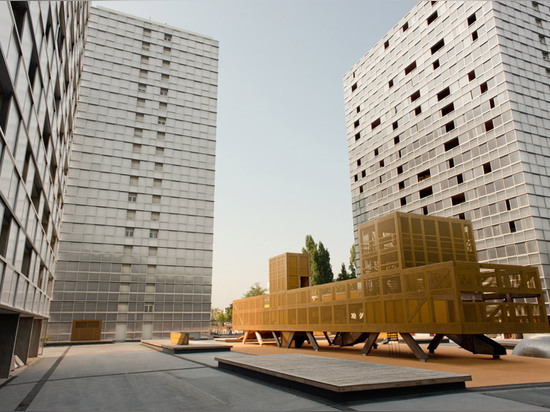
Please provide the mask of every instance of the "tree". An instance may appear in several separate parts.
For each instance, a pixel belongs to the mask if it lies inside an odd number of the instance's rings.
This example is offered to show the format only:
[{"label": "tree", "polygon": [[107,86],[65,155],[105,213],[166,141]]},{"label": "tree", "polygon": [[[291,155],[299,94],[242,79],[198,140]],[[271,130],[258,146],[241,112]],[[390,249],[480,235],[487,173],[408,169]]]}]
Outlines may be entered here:
[{"label": "tree", "polygon": [[256,296],[263,295],[267,293],[267,289],[260,286],[259,282],[256,282],[256,283],[252,285],[248,291],[243,295],[243,298],[246,298]]},{"label": "tree", "polygon": [[316,263],[318,274],[317,278],[315,278],[311,281],[314,285],[318,284],[322,284],[329,283],[334,281],[334,277],[332,269],[330,262],[330,254],[328,250],[324,246],[320,240],[318,246],[318,250],[316,256]]},{"label": "tree", "polygon": [[349,268],[350,272],[349,277],[351,279],[356,278],[356,257],[355,244],[353,244],[350,250]]},{"label": "tree", "polygon": [[[309,255],[310,259],[310,274],[312,280],[318,278],[317,261],[317,257],[318,249],[317,245],[311,235],[306,235],[305,241],[306,247],[302,249],[302,253]],[[316,283],[311,283],[314,284]]]},{"label": "tree", "polygon": [[347,273],[346,267],[344,263],[342,263],[341,268],[341,270],[336,280],[339,281],[346,280],[350,279],[350,274]]}]

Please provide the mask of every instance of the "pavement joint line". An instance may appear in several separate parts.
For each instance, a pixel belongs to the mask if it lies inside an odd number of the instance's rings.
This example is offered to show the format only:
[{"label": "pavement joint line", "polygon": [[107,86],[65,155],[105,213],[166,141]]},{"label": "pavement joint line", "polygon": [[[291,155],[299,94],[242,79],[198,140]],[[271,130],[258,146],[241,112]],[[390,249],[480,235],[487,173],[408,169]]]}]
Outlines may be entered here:
[{"label": "pavement joint line", "polygon": [[[204,367],[198,366],[197,367],[177,368],[164,369],[150,370],[139,371],[125,372],[112,373],[91,375],[87,375],[77,376],[62,378],[50,379],[49,382],[53,382],[73,380],[82,379],[104,377],[140,374],[167,372],[179,371],[200,369]],[[25,382],[17,383],[10,385],[11,387],[30,384],[40,382],[39,381],[29,382]]]},{"label": "pavement joint line", "polygon": [[0,383],[0,390],[5,386],[15,379],[18,376],[16,375],[14,376],[12,376],[4,381],[1,385]]},{"label": "pavement joint line", "polygon": [[50,368],[43,376],[33,387],[25,397],[19,404],[14,411],[26,411],[27,409],[45,384],[71,348],[69,345],[65,351],[64,351]]}]

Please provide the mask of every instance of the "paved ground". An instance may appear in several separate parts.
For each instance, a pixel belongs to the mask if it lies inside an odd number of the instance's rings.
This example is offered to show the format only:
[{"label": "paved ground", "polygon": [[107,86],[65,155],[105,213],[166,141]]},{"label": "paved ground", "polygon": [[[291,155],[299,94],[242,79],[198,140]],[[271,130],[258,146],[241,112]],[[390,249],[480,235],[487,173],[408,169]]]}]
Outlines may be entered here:
[{"label": "paved ground", "polygon": [[544,384],[494,389],[472,389],[429,395],[400,397],[396,395],[390,399],[376,399],[338,403],[285,388],[273,386],[217,369],[214,359],[217,353],[202,353],[171,355],[149,349],[137,343],[117,343],[105,345],[89,345],[46,348],[42,357],[32,365],[20,369],[16,375],[0,386],[0,410],[83,411],[106,410],[158,411],[171,410],[233,410],[328,411],[335,410],[358,411],[383,410],[464,411],[479,410],[524,411],[550,410],[550,384]]}]

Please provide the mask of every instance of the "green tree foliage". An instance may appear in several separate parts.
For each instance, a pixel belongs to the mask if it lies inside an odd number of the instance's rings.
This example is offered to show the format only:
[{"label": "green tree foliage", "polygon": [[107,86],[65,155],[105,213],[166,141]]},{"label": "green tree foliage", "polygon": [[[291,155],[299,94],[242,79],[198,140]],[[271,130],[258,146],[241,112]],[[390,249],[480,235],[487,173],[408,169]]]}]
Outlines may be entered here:
[{"label": "green tree foliage", "polygon": [[305,239],[306,247],[302,249],[302,253],[309,254],[310,258],[311,273],[312,285],[334,282],[334,276],[330,262],[330,253],[319,240],[317,245],[311,235],[307,235]]},{"label": "green tree foliage", "polygon": [[355,244],[353,244],[350,250],[349,268],[350,274],[349,272],[350,278],[351,279],[356,278],[356,255]]},{"label": "green tree foliage", "polygon": [[248,291],[243,295],[243,298],[246,298],[256,296],[263,295],[267,293],[267,289],[260,286],[259,282],[256,282],[256,283],[252,285]]},{"label": "green tree foliage", "polygon": [[312,280],[318,278],[317,262],[316,258],[317,252],[318,254],[318,249],[317,245],[311,235],[306,235],[305,241],[306,247],[302,249],[302,253],[310,255],[310,266],[311,278]]},{"label": "green tree foliage", "polygon": [[342,263],[341,268],[341,270],[336,280],[339,281],[346,280],[350,279],[350,275],[347,271],[346,267],[344,263]]},{"label": "green tree foliage", "polygon": [[211,320],[214,321],[221,323],[219,324],[227,323],[231,323],[232,321],[232,316],[233,304],[229,305],[224,311],[218,308],[212,308],[211,315]]}]

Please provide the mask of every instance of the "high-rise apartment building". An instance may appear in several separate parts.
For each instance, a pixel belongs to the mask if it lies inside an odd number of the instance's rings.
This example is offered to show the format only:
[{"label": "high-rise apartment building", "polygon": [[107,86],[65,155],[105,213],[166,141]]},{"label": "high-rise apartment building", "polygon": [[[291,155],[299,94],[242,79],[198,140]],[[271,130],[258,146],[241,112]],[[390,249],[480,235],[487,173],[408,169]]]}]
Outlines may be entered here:
[{"label": "high-rise apartment building", "polygon": [[85,31],[88,17],[88,4],[83,2],[0,2],[0,212],[2,219],[0,234],[0,378],[7,377],[12,367],[14,353],[24,363],[28,357],[37,357],[43,320],[48,318],[54,280],[54,271],[63,209],[70,149],[72,142]]},{"label": "high-rise apartment building", "polygon": [[212,38],[101,8],[91,8],[80,93],[65,210],[48,335],[53,340],[70,340],[73,320],[94,319],[102,320],[102,338],[121,340],[166,336],[170,332],[184,330],[196,335],[209,332],[212,265],[218,43]]},{"label": "high-rise apartment building", "polygon": [[344,81],[352,197],[355,233],[359,224],[396,210],[415,213],[464,218],[472,221],[480,261],[538,266],[547,304],[550,297],[550,4],[541,2],[482,2],[427,1],[419,3],[363,57],[345,74]]}]

